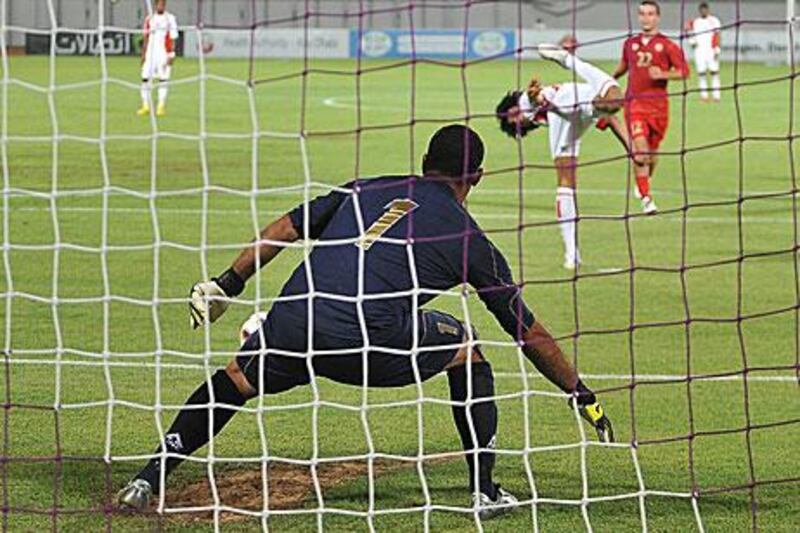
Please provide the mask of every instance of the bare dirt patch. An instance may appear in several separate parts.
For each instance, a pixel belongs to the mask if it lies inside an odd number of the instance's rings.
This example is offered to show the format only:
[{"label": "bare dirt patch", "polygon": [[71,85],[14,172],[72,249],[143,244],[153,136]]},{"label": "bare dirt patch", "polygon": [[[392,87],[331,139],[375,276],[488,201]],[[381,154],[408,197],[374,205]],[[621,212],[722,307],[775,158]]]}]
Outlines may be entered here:
[{"label": "bare dirt patch", "polygon": [[[271,463],[268,467],[269,509],[291,509],[300,507],[307,502],[315,500],[316,494],[310,466],[285,463]],[[246,468],[225,470],[215,474],[215,484],[221,505],[258,512],[264,509],[262,470],[260,466],[250,465]],[[368,476],[368,463],[364,461],[345,461],[318,465],[317,474],[323,494],[327,490]],[[210,481],[206,478],[179,488],[172,488],[167,492],[166,505],[171,508],[212,506],[214,501]],[[416,467],[414,462],[379,459],[372,464],[375,477]],[[213,520],[213,513],[181,513],[181,519],[192,522]],[[221,522],[231,522],[249,519],[247,515],[236,513],[221,513]],[[425,460],[425,466],[447,460]]]}]

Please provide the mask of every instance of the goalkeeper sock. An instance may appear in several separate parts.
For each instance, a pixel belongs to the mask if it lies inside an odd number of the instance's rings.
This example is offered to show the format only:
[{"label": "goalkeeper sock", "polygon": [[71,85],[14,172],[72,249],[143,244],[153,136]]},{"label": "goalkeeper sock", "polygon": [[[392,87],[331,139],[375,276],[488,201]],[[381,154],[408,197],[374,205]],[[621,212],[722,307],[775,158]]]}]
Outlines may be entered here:
[{"label": "goalkeeper sock", "polygon": [[721,92],[720,90],[721,86],[719,73],[713,73],[711,82],[712,88],[712,97],[716,100],[721,99]]},{"label": "goalkeeper sock", "polygon": [[[209,409],[205,407],[181,410],[165,435],[164,443],[168,451],[188,456],[207,443],[209,439]],[[211,377],[211,386],[213,390],[215,403],[222,403],[237,406],[245,405],[246,400],[225,371],[220,369]],[[160,491],[160,471],[162,464],[160,457],[153,457],[136,477],[148,481],[156,494]],[[214,407],[213,412],[213,434],[217,435],[237,411],[226,407]],[[203,382],[186,401],[186,406],[205,406],[211,402],[207,383]],[[176,457],[168,457],[164,462],[165,478],[185,459]],[[161,453],[161,445],[155,451]]]},{"label": "goalkeeper sock", "polygon": [[165,81],[160,81],[158,89],[158,106],[164,106],[166,103],[168,92],[168,87]]},{"label": "goalkeeper sock", "polygon": [[700,92],[700,97],[704,100],[708,98],[708,85],[705,73],[701,73],[703,74],[698,74],[698,81]]},{"label": "goalkeeper sock", "polygon": [[579,260],[577,248],[576,229],[576,217],[575,192],[572,188],[566,187],[558,187],[556,197],[556,212],[565,248],[565,260],[573,263]]},{"label": "goalkeeper sock", "polygon": [[[471,452],[476,448],[495,448],[497,425],[497,409],[493,399],[472,404],[469,409],[477,441],[476,444],[473,439],[466,407],[461,405],[452,406],[453,417],[464,448],[467,452],[466,459],[468,465],[470,490],[475,491],[475,454]],[[471,364],[472,392],[472,400],[494,397],[494,381],[491,367],[488,362],[477,362]],[[482,452],[477,455],[479,491],[492,499],[496,499],[496,487],[493,482],[492,473],[495,462],[495,454],[491,452]],[[467,399],[468,383],[467,385],[468,372],[467,365],[449,369],[448,374],[451,401],[464,403]]]},{"label": "goalkeeper sock", "polygon": [[150,94],[151,90],[150,85],[148,81],[143,81],[141,85],[140,92],[143,107],[150,107]]},{"label": "goalkeeper sock", "polygon": [[618,83],[607,73],[591,64],[584,61],[572,54],[568,54],[564,64],[568,69],[572,70],[590,85],[595,94],[599,96],[604,96],[610,86],[618,86]]}]

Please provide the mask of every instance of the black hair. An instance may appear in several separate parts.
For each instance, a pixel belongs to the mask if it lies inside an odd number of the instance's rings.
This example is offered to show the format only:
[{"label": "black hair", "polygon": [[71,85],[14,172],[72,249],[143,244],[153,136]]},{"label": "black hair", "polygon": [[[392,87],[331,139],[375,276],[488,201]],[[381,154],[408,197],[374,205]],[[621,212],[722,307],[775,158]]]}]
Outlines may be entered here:
[{"label": "black hair", "polygon": [[698,7],[699,10],[706,9],[710,9],[709,6],[710,5],[706,2],[701,2]]},{"label": "black hair", "polygon": [[500,129],[509,136],[513,138],[526,136],[528,132],[536,129],[539,125],[532,121],[526,121],[520,124],[509,122],[507,119],[510,109],[519,105],[519,99],[522,94],[522,91],[509,91],[500,101],[496,107],[495,114],[498,120]]},{"label": "black hair", "polygon": [[440,128],[431,138],[428,145],[426,156],[423,162],[423,173],[437,172],[450,177],[467,178],[476,174],[481,167],[484,156],[484,144],[477,132],[466,126],[457,124],[453,124]]},{"label": "black hair", "polygon": [[651,6],[655,7],[657,14],[660,15],[661,13],[660,6],[656,1],[652,0],[645,0],[640,3],[640,7],[643,6]]}]

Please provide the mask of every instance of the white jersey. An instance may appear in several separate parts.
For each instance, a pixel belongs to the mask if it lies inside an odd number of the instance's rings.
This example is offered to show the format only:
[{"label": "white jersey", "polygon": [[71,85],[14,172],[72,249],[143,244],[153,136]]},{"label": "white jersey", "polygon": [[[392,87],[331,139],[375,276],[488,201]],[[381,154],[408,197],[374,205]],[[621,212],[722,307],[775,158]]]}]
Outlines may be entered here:
[{"label": "white jersey", "polygon": [[154,13],[146,17],[144,23],[143,34],[149,37],[146,54],[166,57],[170,55],[174,55],[174,47],[178,37],[178,29],[176,18],[170,13],[165,11],[163,14]]},{"label": "white jersey", "polygon": [[145,58],[142,68],[142,79],[146,80],[155,77],[165,80],[169,79],[172,70],[166,61],[175,55],[175,44],[178,38],[178,27],[175,16],[166,11],[161,14],[155,12],[144,19],[143,34],[148,37],[147,48],[145,52]]},{"label": "white jersey", "polygon": [[[549,132],[551,155],[554,159],[558,157],[578,157],[581,137],[599,116],[593,105],[593,101],[597,94],[588,83],[579,83],[571,82],[547,86],[543,88],[541,93],[546,101],[545,107]],[[534,120],[534,106],[532,106],[527,93],[523,92],[519,101],[519,106],[527,118]]]},{"label": "white jersey", "polygon": [[692,20],[689,26],[690,37],[696,45],[698,51],[703,52],[709,52],[719,48],[720,44],[719,33],[721,26],[720,20],[711,14],[706,17],[698,17]]}]

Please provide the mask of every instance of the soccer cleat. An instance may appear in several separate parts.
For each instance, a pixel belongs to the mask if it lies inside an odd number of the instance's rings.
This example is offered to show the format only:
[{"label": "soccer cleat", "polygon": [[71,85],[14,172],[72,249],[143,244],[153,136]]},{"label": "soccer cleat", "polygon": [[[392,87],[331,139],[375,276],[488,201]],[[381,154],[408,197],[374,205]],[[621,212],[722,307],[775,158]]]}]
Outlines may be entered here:
[{"label": "soccer cleat", "polygon": [[145,510],[148,506],[153,493],[150,483],[143,479],[133,479],[119,492],[117,497],[119,506],[123,508],[141,512]]},{"label": "soccer cleat", "polygon": [[614,443],[614,437],[613,428],[610,421],[605,415],[601,405],[595,401],[595,403],[579,406],[578,411],[582,418],[583,418],[593,426],[596,431],[599,441],[605,443]]},{"label": "soccer cleat", "polygon": [[484,520],[493,518],[514,511],[519,502],[517,498],[496,484],[496,495],[494,500],[482,492],[477,495],[473,494],[473,508],[477,510],[479,518]]},{"label": "soccer cleat", "polygon": [[148,116],[150,112],[150,107],[146,105],[142,105],[136,112],[138,116]]},{"label": "soccer cleat", "polygon": [[643,213],[648,214],[653,214],[657,213],[658,209],[653,199],[649,196],[642,198],[642,205]]},{"label": "soccer cleat", "polygon": [[642,198],[642,196],[638,188],[639,187],[635,187],[634,186],[633,191],[635,198],[641,200]]},{"label": "soccer cleat", "polygon": [[167,116],[166,115],[166,109],[165,104],[158,104],[156,114],[156,116],[161,117]]},{"label": "soccer cleat", "polygon": [[562,67],[566,68],[566,62],[569,52],[563,48],[559,46],[547,43],[543,43],[538,46],[538,54],[544,59],[558,63]]}]

